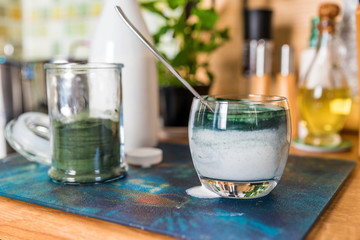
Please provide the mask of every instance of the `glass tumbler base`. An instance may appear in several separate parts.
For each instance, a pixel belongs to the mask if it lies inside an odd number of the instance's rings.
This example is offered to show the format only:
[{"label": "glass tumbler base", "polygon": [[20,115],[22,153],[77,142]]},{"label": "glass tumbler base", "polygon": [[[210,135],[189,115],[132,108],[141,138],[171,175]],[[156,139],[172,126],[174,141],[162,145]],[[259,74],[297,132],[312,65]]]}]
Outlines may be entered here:
[{"label": "glass tumbler base", "polygon": [[274,180],[264,181],[245,182],[243,181],[239,182],[231,181],[218,180],[206,178],[201,178],[201,182],[205,187],[221,196],[226,198],[249,199],[258,198],[263,197],[270,193],[277,185],[277,181]]}]

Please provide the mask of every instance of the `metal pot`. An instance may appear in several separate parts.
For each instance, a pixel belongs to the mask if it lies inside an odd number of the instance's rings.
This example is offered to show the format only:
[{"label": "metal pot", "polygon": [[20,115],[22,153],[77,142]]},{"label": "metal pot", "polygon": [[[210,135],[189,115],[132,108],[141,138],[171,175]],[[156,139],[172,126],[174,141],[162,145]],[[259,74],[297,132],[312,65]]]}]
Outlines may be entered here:
[{"label": "metal pot", "polygon": [[32,111],[41,112],[47,113],[47,103],[46,86],[46,82],[44,66],[45,62],[38,61],[40,62],[26,62],[22,63],[22,88],[23,104],[23,108],[24,112],[28,112]]},{"label": "metal pot", "polygon": [[16,62],[10,62],[8,61],[0,64],[0,158],[5,157],[9,153],[14,151],[7,145],[4,135],[4,129],[7,122],[21,114],[23,111],[22,84],[21,64]]}]

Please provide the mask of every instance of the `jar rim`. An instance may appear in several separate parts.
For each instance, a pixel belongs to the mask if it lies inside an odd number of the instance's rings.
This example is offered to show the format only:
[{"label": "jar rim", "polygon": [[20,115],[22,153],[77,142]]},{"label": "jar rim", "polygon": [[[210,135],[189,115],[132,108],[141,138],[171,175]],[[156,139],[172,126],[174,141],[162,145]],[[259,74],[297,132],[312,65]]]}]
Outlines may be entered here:
[{"label": "jar rim", "polygon": [[55,69],[71,69],[75,70],[92,69],[119,69],[121,70],[124,66],[124,64],[120,63],[111,63],[91,62],[77,63],[71,62],[68,62],[64,63],[47,63],[44,65],[44,69],[46,70]]}]

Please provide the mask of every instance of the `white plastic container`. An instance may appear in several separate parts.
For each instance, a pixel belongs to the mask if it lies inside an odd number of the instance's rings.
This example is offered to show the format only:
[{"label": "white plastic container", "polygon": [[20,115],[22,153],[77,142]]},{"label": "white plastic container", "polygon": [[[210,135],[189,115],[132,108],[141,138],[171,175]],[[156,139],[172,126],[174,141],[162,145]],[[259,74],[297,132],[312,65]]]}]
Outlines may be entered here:
[{"label": "white plastic container", "polygon": [[92,37],[89,62],[103,62],[124,63],[123,78],[123,99],[125,138],[125,152],[144,147],[154,147],[157,143],[158,117],[159,113],[158,106],[158,89],[156,61],[149,50],[143,45],[121,20],[115,9],[115,5],[119,5],[123,10],[130,20],[141,32],[149,41],[151,38],[141,13],[139,3],[135,0],[106,0],[93,38]]}]

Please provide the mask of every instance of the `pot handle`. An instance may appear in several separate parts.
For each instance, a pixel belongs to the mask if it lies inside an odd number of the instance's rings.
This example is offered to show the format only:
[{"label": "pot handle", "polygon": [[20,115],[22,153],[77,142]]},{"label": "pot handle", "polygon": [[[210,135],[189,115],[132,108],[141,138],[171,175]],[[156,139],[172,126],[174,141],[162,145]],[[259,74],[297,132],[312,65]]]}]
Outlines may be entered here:
[{"label": "pot handle", "polygon": [[50,165],[51,163],[50,133],[49,122],[49,116],[43,113],[35,112],[28,112],[23,114],[22,114],[16,119],[10,121],[6,126],[5,135],[6,139],[10,145],[14,149],[28,160]]}]

